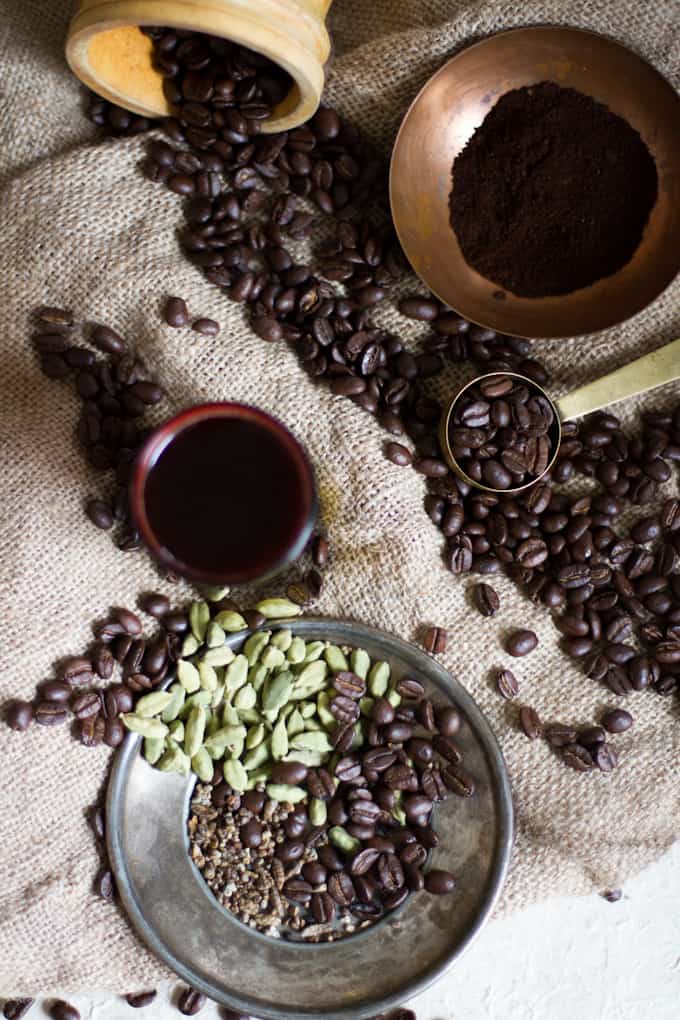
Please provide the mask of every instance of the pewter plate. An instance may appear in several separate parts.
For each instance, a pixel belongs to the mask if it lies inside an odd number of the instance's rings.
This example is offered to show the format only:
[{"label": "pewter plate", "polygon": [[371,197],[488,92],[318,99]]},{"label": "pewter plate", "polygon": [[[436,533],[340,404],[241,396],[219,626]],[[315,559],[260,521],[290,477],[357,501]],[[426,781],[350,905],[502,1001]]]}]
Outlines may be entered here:
[{"label": "pewter plate", "polygon": [[[441,665],[420,650],[387,633],[348,621],[307,618],[274,625],[273,630],[285,625],[305,639],[328,639],[339,645],[363,646],[374,659],[388,660],[397,679],[403,674],[418,675],[434,699],[455,704],[466,719],[456,740],[477,783],[476,795],[465,800],[453,795],[436,808],[434,823],[442,842],[432,855],[431,866],[449,869],[458,877],[457,889],[448,896],[436,897],[423,893],[411,897],[403,909],[373,928],[336,943],[311,945],[272,939],[249,929],[217,903],[188,855],[187,815],[194,780],[153,770],[141,756],[141,738],[129,733],[115,760],[107,798],[107,843],[120,898],[136,930],[154,952],[187,983],[239,1013],[275,1020],[362,1020],[401,1003],[429,985],[460,956],[488,919],[506,877],[513,836],[513,814],[510,784],[502,754],[489,725],[469,694]],[[242,633],[227,639],[235,650],[244,640]]]}]

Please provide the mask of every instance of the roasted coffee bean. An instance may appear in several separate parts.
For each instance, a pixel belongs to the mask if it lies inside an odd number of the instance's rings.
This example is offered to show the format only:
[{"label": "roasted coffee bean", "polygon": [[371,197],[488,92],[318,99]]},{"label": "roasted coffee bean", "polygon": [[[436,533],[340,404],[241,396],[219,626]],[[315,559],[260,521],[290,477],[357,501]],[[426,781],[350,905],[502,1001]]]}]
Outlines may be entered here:
[{"label": "roasted coffee bean", "polygon": [[529,739],[534,740],[541,736],[542,732],[542,724],[536,710],[529,706],[521,706],[519,713],[519,719],[522,730]]},{"label": "roasted coffee bean", "polygon": [[395,719],[395,721],[385,726],[383,730],[386,740],[391,743],[403,743],[411,738],[413,734],[413,726],[407,722],[399,721]]},{"label": "roasted coffee bean", "polygon": [[[436,727],[443,736],[450,737],[454,736],[459,731],[461,723],[460,713],[452,706],[441,705],[436,708],[435,713]],[[420,722],[427,729],[431,731],[432,727],[426,725],[420,717]]]},{"label": "roasted coffee bean", "polygon": [[[434,757],[433,750],[433,742],[420,738],[412,738],[406,746],[407,753],[416,764],[422,765],[426,765],[432,762]],[[449,738],[439,737],[434,739],[446,740]]]},{"label": "roasted coffee bean", "polygon": [[327,884],[329,894],[335,902],[341,906],[349,906],[354,900],[356,895],[353,883],[349,874],[343,870],[335,871],[329,876]]},{"label": "roasted coffee bean", "polygon": [[489,617],[494,615],[500,607],[500,600],[496,591],[490,586],[483,583],[479,583],[473,587],[472,594],[475,606],[483,616]]},{"label": "roasted coffee bean", "polygon": [[453,891],[455,887],[455,879],[451,872],[439,869],[431,869],[425,876],[424,882],[426,890],[430,893],[436,895],[446,895]]},{"label": "roasted coffee bean", "polygon": [[77,658],[71,660],[65,664],[60,673],[61,680],[73,687],[89,685],[94,682],[94,674],[91,661],[85,658]]},{"label": "roasted coffee bean", "polygon": [[265,794],[259,790],[250,790],[243,794],[241,802],[243,807],[253,814],[258,816],[262,813],[265,803]]},{"label": "roasted coffee bean", "polygon": [[342,724],[353,724],[358,720],[360,712],[357,702],[351,698],[341,695],[337,695],[331,699],[328,707],[332,715]]},{"label": "roasted coffee bean", "polygon": [[20,700],[15,700],[10,702],[5,711],[5,721],[9,727],[16,731],[21,732],[25,731],[30,725],[34,717],[34,712],[33,707],[29,702]]},{"label": "roasted coffee bean", "polygon": [[[434,732],[438,727],[443,734],[445,731],[442,725],[437,723],[435,719],[435,710],[432,702],[428,699],[424,699],[417,705],[417,717],[421,726],[429,732]],[[447,716],[447,723],[451,723],[453,717]],[[447,731],[445,735],[451,735],[448,731],[449,726],[447,726]]]},{"label": "roasted coffee bean", "polygon": [[[68,720],[70,714],[68,707],[61,703],[50,701],[39,701],[34,710],[33,715],[35,722],[44,726],[53,726],[62,724]],[[20,727],[14,726],[15,730]]]},{"label": "roasted coffee bean", "polygon": [[49,1008],[49,1016],[54,1020],[80,1020],[80,1013],[75,1007],[63,1000],[54,1000]]},{"label": "roasted coffee bean", "polygon": [[605,772],[610,772],[614,770],[618,764],[618,756],[614,748],[605,742],[597,745],[591,752],[594,762],[600,771]]},{"label": "roasted coffee bean", "polygon": [[372,720],[379,726],[383,726],[392,722],[395,717],[395,709],[386,698],[379,698],[375,700],[372,711]]},{"label": "roasted coffee bean", "polygon": [[144,595],[140,599],[140,607],[147,613],[152,616],[160,619],[169,611],[170,607],[169,599],[165,596],[159,593],[150,592]]},{"label": "roasted coffee bean", "polygon": [[135,993],[131,993],[126,995],[125,997],[127,1004],[133,1008],[143,1008],[151,1004],[154,1000],[157,994],[156,989]]},{"label": "roasted coffee bean", "polygon": [[319,800],[328,801],[335,795],[335,783],[333,778],[327,770],[323,768],[318,768],[307,771],[306,782],[307,788],[311,796]]},{"label": "roasted coffee bean", "polygon": [[[189,313],[186,303],[183,298],[173,297],[169,297],[166,301],[163,314],[166,323],[170,326],[177,328],[185,327],[189,321]],[[193,182],[190,189],[193,190]]]},{"label": "roasted coffee bean", "polygon": [[538,645],[538,637],[533,631],[526,629],[521,629],[513,632],[508,636],[505,643],[506,651],[514,657],[521,657],[526,655],[533,651]]},{"label": "roasted coffee bean", "polygon": [[575,770],[581,772],[588,771],[595,767],[590,751],[576,743],[564,746],[562,750],[563,762]]},{"label": "roasted coffee bean", "polygon": [[342,671],[335,674],[333,681],[333,686],[337,693],[345,697],[352,699],[357,700],[363,697],[366,691],[366,682],[354,673],[347,671]]},{"label": "roasted coffee bean", "polygon": [[296,840],[306,831],[308,823],[307,810],[302,806],[298,804],[288,816],[284,824],[284,828],[287,836],[292,840]]},{"label": "roasted coffee bean", "polygon": [[71,709],[76,718],[83,719],[98,714],[102,707],[102,702],[98,692],[93,691],[80,694],[73,698],[71,705]]},{"label": "roasted coffee bean", "polygon": [[8,1000],[4,1003],[3,1010],[3,1017],[7,1020],[21,1020],[26,1014],[33,1004],[34,1000],[30,998]]},{"label": "roasted coffee bean", "polygon": [[616,734],[624,732],[632,726],[633,722],[633,718],[629,712],[621,709],[611,709],[602,716],[601,721],[602,725],[607,732]]},{"label": "roasted coffee bean", "polygon": [[193,1016],[202,1010],[206,1003],[206,996],[195,989],[187,986],[180,993],[177,1003],[177,1007],[183,1015]]},{"label": "roasted coffee bean", "polygon": [[107,746],[114,748],[118,747],[123,741],[127,732],[121,720],[117,718],[110,718],[105,720],[103,739]]},{"label": "roasted coffee bean", "polygon": [[98,499],[92,499],[87,502],[86,507],[86,514],[95,526],[103,530],[108,530],[114,525],[114,516],[111,507],[103,501]]},{"label": "roasted coffee bean", "polygon": [[454,793],[460,796],[466,797],[474,795],[475,790],[475,784],[471,775],[460,765],[449,764],[442,772],[442,777],[446,786]]},{"label": "roasted coffee bean", "polygon": [[428,627],[424,634],[423,641],[423,645],[426,650],[433,654],[440,654],[446,650],[447,640],[447,632],[443,628],[435,627]]},{"label": "roasted coffee bean", "polygon": [[41,685],[40,689],[40,693],[44,699],[55,702],[68,703],[73,694],[73,689],[66,683],[59,681],[49,681]]},{"label": "roasted coffee bean", "polygon": [[209,337],[214,337],[219,334],[221,327],[217,321],[209,318],[199,318],[193,322],[191,328],[193,331]]},{"label": "roasted coffee bean", "polygon": [[298,785],[304,782],[309,771],[307,766],[302,763],[293,761],[289,762],[278,761],[274,766],[272,770],[272,782],[277,784]]},{"label": "roasted coffee bean", "polygon": [[433,804],[426,796],[419,794],[409,794],[403,798],[403,807],[408,821],[418,824],[425,824],[429,819],[432,810]]},{"label": "roasted coffee bean", "polygon": [[424,697],[425,693],[424,685],[418,680],[408,676],[404,676],[398,682],[396,686],[397,693],[404,699],[418,701]]},{"label": "roasted coffee bean", "polygon": [[251,818],[240,827],[239,832],[239,836],[242,847],[250,849],[254,849],[260,846],[262,842],[263,834],[262,824],[255,818]]},{"label": "roasted coffee bean", "polygon": [[305,843],[300,840],[289,840],[278,845],[276,849],[276,856],[285,863],[291,863],[300,859],[304,853],[305,849]]},{"label": "roasted coffee bean", "polygon": [[377,864],[377,873],[382,889],[389,893],[395,892],[404,885],[404,873],[401,863],[396,855],[388,853],[380,855]]},{"label": "roasted coffee bean", "polygon": [[339,759],[335,767],[335,775],[340,782],[347,783],[351,783],[358,779],[361,774],[362,768],[361,762],[356,758],[352,756],[347,756]]},{"label": "roasted coffee bean", "polygon": [[577,738],[577,733],[576,729],[567,725],[558,723],[543,726],[543,735],[551,746],[557,748],[561,748],[576,742]]},{"label": "roasted coffee bean", "polygon": [[441,776],[439,769],[434,768],[432,769],[427,769],[421,773],[420,780],[421,789],[426,797],[433,801],[441,801],[445,799],[447,795],[446,786]]},{"label": "roasted coffee bean", "polygon": [[385,457],[397,466],[407,466],[411,464],[413,460],[413,456],[410,450],[402,444],[395,442],[388,442],[385,447]]},{"label": "roasted coffee bean", "polygon": [[344,868],[344,864],[336,851],[330,844],[326,844],[317,850],[318,857],[321,862],[328,871],[333,872],[340,871]]},{"label": "roasted coffee bean", "polygon": [[98,874],[96,882],[96,891],[101,898],[108,900],[113,900],[116,894],[114,878],[112,872],[105,866]]},{"label": "roasted coffee bean", "polygon": [[327,924],[331,922],[335,916],[336,910],[336,901],[330,893],[326,892],[314,892],[311,898],[311,911],[317,923],[322,924]]},{"label": "roasted coffee bean", "polygon": [[457,764],[462,761],[462,754],[458,748],[449,737],[437,734],[432,740],[432,747],[437,753],[453,764]]},{"label": "roasted coffee bean", "polygon": [[511,700],[517,696],[519,692],[519,684],[514,674],[509,669],[502,669],[497,675],[496,682],[499,693],[507,700]]}]

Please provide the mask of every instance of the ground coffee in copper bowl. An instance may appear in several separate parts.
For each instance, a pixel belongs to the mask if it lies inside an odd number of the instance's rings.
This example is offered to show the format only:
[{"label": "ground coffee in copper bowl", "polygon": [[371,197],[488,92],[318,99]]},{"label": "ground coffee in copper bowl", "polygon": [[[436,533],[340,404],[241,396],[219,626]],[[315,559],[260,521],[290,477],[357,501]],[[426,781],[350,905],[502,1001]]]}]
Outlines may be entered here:
[{"label": "ground coffee in copper bowl", "polygon": [[625,120],[600,103],[578,91],[548,81],[510,91],[501,97],[454,162],[450,204],[451,222],[466,261],[483,276],[518,296],[538,298],[569,293],[619,271],[631,258],[639,244],[650,213],[656,201],[658,185],[656,164],[641,137]]}]

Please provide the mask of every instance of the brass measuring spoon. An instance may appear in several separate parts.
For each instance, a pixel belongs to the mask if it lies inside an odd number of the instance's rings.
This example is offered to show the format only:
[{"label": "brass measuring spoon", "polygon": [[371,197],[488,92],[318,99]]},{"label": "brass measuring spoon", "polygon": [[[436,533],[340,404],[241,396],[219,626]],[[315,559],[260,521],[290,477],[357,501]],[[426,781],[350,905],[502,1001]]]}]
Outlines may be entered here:
[{"label": "brass measuring spoon", "polygon": [[[470,485],[484,491],[504,495],[518,493],[537,483],[553,466],[558,455],[562,432],[561,423],[607,407],[623,399],[637,395],[680,378],[680,338],[625,365],[618,369],[555,400],[548,395],[543,388],[532,380],[517,373],[499,371],[476,377],[464,386],[450,402],[442,415],[439,431],[440,444],[446,460],[453,471]],[[522,382],[532,390],[543,395],[550,403],[554,416],[554,423],[551,429],[552,455],[544,471],[528,482],[515,488],[495,489],[471,478],[461,467],[453,454],[449,438],[450,421],[457,404],[470,387],[492,376],[506,376]]]}]

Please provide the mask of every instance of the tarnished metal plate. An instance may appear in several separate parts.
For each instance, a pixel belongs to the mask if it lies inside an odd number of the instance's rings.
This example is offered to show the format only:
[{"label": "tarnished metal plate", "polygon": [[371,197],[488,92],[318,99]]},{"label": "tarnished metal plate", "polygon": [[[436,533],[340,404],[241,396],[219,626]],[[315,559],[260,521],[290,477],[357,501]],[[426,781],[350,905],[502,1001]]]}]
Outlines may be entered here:
[{"label": "tarnished metal plate", "polygon": [[[477,794],[465,800],[453,795],[435,809],[434,823],[442,842],[433,855],[431,865],[451,870],[458,878],[457,890],[445,897],[415,894],[395,917],[348,939],[329,944],[306,945],[268,938],[247,928],[218,904],[189,857],[186,825],[193,779],[159,772],[148,765],[140,755],[141,739],[130,733],[118,753],[109,786],[107,808],[107,841],[121,901],[138,933],[152,950],[188,983],[236,1011],[262,1018],[298,1020],[360,1020],[402,1002],[432,982],[459,956],[488,919],[504,880],[511,852],[513,819],[510,784],[502,755],[488,723],[468,693],[443,667],[419,649],[389,634],[352,622],[308,618],[283,624],[306,639],[327,639],[337,644],[364,647],[373,658],[388,661],[396,678],[406,673],[421,678],[434,700],[456,704],[466,720],[455,740],[464,753],[465,766],[477,780]],[[243,634],[228,639],[235,649],[244,641]]]}]

